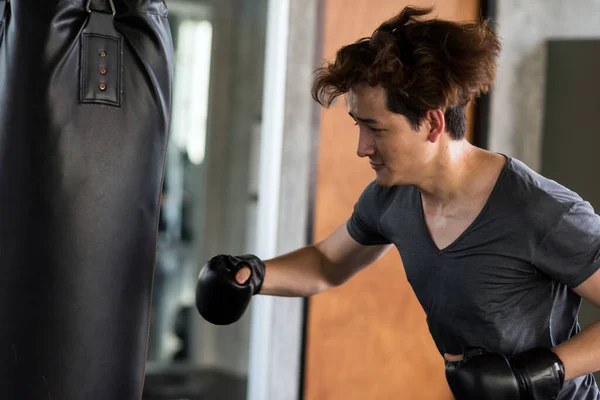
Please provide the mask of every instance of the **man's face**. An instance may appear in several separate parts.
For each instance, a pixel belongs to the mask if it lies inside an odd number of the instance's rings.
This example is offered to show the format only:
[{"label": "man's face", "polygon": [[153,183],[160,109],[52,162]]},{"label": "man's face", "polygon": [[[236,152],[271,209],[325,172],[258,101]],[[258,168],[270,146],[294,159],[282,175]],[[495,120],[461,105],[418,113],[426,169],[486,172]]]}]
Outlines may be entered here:
[{"label": "man's face", "polygon": [[382,186],[389,186],[407,184],[415,184],[419,180],[418,176],[428,157],[428,124],[424,123],[416,132],[405,117],[388,110],[385,90],[380,87],[373,87],[361,84],[353,87],[347,95],[347,101],[350,115],[356,122],[359,128],[359,136],[357,153],[359,157],[364,158],[368,157],[371,167],[375,170],[378,184]]}]

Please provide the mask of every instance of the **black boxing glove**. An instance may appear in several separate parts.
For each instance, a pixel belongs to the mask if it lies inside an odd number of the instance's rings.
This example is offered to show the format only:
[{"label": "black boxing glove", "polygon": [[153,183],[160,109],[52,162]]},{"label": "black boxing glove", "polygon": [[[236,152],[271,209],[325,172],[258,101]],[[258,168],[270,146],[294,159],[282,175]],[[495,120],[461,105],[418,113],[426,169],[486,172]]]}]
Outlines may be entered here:
[{"label": "black boxing glove", "polygon": [[[201,316],[207,321],[216,325],[226,325],[236,322],[245,312],[252,296],[260,292],[265,274],[265,264],[257,257],[253,255],[230,256],[226,255],[219,255],[210,259],[200,272],[196,287],[196,307]],[[251,274],[247,281],[241,285],[236,282],[235,277],[238,271],[245,266],[250,268]]]},{"label": "black boxing glove", "polygon": [[565,375],[564,365],[558,356],[548,348],[535,348],[508,358],[500,353],[485,352],[482,348],[471,348],[464,352],[464,360],[457,362],[450,362],[446,364],[446,378],[450,388],[456,400],[555,400],[563,386]]}]

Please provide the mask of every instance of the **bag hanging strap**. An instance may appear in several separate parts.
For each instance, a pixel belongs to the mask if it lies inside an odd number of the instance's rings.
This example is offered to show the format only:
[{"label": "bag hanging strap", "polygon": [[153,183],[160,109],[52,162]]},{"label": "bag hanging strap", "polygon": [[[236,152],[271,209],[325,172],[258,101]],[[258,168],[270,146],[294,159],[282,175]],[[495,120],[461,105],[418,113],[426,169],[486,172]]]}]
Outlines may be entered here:
[{"label": "bag hanging strap", "polygon": [[[87,0],[86,6],[85,8],[88,13],[90,13],[93,11],[100,11],[102,12],[106,10],[102,9],[91,8],[95,5],[91,4],[94,2],[91,0]],[[108,1],[113,17],[116,13],[116,11],[113,0],[108,0]]]},{"label": "bag hanging strap", "polygon": [[118,107],[121,105],[122,81],[122,69],[123,35],[115,27],[114,18],[116,11],[113,0],[87,0],[85,10],[90,14],[83,33],[81,51],[80,86],[80,103],[99,104]]}]

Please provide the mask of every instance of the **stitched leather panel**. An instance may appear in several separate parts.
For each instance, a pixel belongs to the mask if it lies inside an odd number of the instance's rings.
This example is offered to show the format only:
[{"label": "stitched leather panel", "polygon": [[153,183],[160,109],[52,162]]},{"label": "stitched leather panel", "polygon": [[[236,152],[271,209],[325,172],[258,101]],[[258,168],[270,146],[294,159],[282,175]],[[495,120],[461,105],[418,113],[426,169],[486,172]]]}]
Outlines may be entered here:
[{"label": "stitched leather panel", "polygon": [[122,85],[121,79],[122,59],[122,35],[115,30],[112,14],[99,12],[90,12],[90,19],[82,38],[81,69],[81,102],[86,103],[93,103],[120,106]]}]

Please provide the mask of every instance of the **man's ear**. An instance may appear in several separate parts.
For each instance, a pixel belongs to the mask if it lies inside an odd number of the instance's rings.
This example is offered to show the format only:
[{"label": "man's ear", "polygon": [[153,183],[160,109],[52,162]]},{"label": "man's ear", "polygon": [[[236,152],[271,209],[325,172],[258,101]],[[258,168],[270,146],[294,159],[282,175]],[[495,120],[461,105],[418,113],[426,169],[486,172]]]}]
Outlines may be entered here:
[{"label": "man's ear", "polygon": [[445,122],[444,113],[442,109],[428,110],[425,117],[428,122],[429,130],[428,135],[428,139],[431,143],[435,143],[441,136],[445,131]]}]

